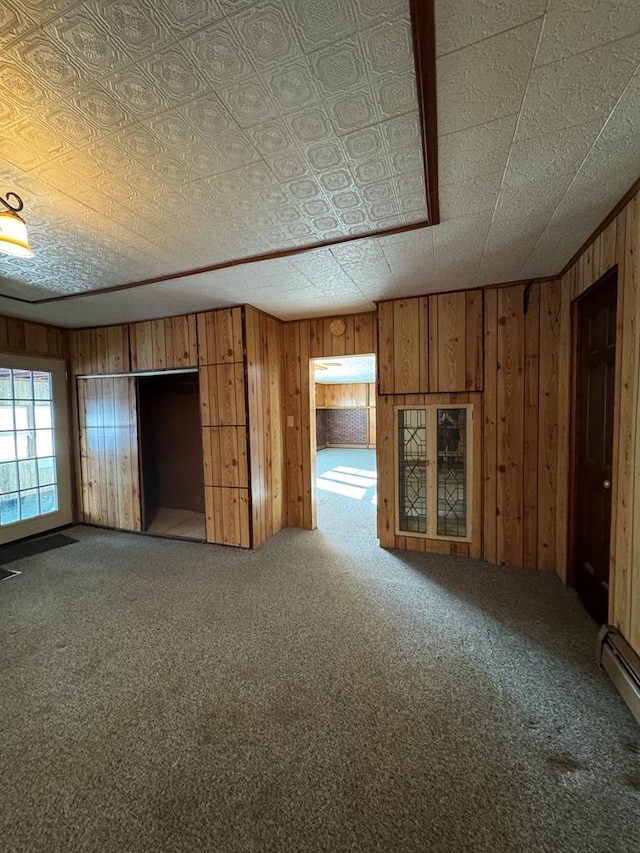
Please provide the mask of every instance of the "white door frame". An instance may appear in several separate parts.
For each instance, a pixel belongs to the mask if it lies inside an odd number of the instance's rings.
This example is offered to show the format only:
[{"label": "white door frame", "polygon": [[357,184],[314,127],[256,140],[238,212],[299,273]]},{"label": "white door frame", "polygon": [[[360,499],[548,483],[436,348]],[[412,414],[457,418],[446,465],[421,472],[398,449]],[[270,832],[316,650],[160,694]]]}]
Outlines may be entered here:
[{"label": "white door frame", "polygon": [[48,530],[73,523],[69,428],[69,416],[66,363],[65,359],[56,359],[33,356],[24,356],[0,352],[0,367],[52,373],[52,391],[54,426],[56,469],[58,492],[58,510],[41,516],[0,526],[0,544],[45,532]]}]

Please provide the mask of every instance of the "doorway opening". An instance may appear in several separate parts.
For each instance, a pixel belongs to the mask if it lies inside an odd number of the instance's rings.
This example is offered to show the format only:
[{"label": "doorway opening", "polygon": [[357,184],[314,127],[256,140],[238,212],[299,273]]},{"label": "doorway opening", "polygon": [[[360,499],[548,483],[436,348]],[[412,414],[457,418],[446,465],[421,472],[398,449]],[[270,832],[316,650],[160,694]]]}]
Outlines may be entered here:
[{"label": "doorway opening", "polygon": [[140,464],[142,503],[142,529],[155,535],[206,540],[205,518],[204,478],[203,474],[199,384],[198,372],[148,376],[138,378],[138,407],[140,446]]},{"label": "doorway opening", "polygon": [[315,408],[315,424],[317,524],[325,532],[348,533],[365,530],[376,535],[377,491],[376,441],[376,368],[375,355],[369,355],[314,359],[313,366],[312,401]]},{"label": "doorway opening", "polygon": [[574,386],[576,391],[573,419],[574,472],[573,527],[573,582],[587,610],[600,625],[608,621],[613,462],[617,303],[617,274],[614,270],[590,288],[576,304],[577,333]]},{"label": "doorway opening", "polygon": [[37,358],[0,354],[0,543],[6,543],[37,535],[72,522],[72,510],[66,377],[66,366],[63,360]]}]

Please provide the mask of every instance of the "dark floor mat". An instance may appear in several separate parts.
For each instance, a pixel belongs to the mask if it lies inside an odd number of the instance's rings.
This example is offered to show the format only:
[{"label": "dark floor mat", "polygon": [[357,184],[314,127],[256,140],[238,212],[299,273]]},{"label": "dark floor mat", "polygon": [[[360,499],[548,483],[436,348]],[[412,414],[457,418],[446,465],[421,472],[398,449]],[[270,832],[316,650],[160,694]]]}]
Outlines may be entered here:
[{"label": "dark floor mat", "polygon": [[51,550],[75,543],[77,540],[63,534],[56,534],[26,541],[21,543],[11,544],[0,547],[0,564],[4,564],[36,555]]},{"label": "dark floor mat", "polygon": [[7,570],[0,568],[0,581],[5,580],[20,574],[20,572]]}]

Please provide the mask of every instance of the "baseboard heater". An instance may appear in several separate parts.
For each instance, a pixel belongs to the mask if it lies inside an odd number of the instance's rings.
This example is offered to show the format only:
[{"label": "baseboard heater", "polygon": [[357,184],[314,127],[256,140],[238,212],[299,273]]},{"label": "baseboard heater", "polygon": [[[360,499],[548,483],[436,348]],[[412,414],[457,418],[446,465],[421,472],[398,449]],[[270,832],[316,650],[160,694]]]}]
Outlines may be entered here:
[{"label": "baseboard heater", "polygon": [[598,665],[603,667],[636,718],[640,723],[640,658],[634,651],[616,628],[605,624],[601,629],[598,636],[597,651],[597,659]]}]

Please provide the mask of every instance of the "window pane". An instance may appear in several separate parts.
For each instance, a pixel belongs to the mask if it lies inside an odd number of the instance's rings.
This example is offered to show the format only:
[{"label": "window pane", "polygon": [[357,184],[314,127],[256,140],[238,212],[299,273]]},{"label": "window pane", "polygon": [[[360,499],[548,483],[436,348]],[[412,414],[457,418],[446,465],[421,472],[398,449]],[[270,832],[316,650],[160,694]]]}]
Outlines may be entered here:
[{"label": "window pane", "polygon": [[58,505],[57,487],[54,485],[49,485],[40,489],[40,513],[44,514],[57,511]]},{"label": "window pane", "polygon": [[38,402],[35,404],[34,413],[35,427],[38,429],[50,429],[53,425],[52,416],[53,418],[52,409],[52,404],[49,402]]},{"label": "window pane", "polygon": [[41,514],[57,512],[58,508],[58,498],[54,444],[53,381],[52,374],[42,371],[0,368],[0,526],[36,517]]},{"label": "window pane", "polygon": [[438,508],[437,517],[437,535],[466,537],[467,530],[467,410],[459,408],[437,408],[438,438],[437,473]]},{"label": "window pane", "polygon": [[36,468],[36,463],[34,459],[26,461],[21,461],[18,463],[19,473],[19,487],[21,491],[34,488],[38,486]]},{"label": "window pane", "polygon": [[427,533],[426,470],[426,413],[424,409],[398,410],[398,460],[399,494],[398,519],[399,529],[408,532]]},{"label": "window pane", "polygon": [[35,437],[33,431],[15,432],[16,440],[17,459],[33,458],[35,455]]},{"label": "window pane", "polygon": [[0,403],[0,430],[14,430],[14,410],[12,401],[1,400]]},{"label": "window pane", "polygon": [[3,463],[0,463],[0,494],[5,494],[18,490],[18,473],[17,464],[14,462],[7,462]]},{"label": "window pane", "polygon": [[12,399],[13,395],[12,388],[11,370],[7,368],[0,368],[0,399]]},{"label": "window pane", "polygon": [[32,518],[39,515],[39,508],[38,489],[32,489],[32,490],[20,492],[20,511],[21,519],[25,519]]},{"label": "window pane", "polygon": [[23,402],[19,402],[14,407],[15,429],[20,430],[28,430],[31,426],[30,421],[30,417],[32,414],[32,408],[30,404],[26,404]]},{"label": "window pane", "polygon": [[51,374],[45,372],[35,371],[33,373],[34,395],[35,399],[44,400],[52,400],[51,387]]},{"label": "window pane", "polygon": [[15,399],[25,400],[33,398],[32,375],[30,371],[24,370],[13,370],[14,395]]},{"label": "window pane", "polygon": [[20,517],[19,512],[19,497],[17,492],[0,496],[0,525],[9,524],[18,521]]},{"label": "window pane", "polygon": [[51,484],[56,482],[55,460],[52,456],[48,458],[40,458],[37,460],[38,474],[38,481],[41,487],[42,486]]},{"label": "window pane", "polygon": [[0,462],[5,461],[12,461],[16,459],[15,436],[14,432],[4,432],[0,434]]},{"label": "window pane", "polygon": [[36,448],[38,457],[48,457],[53,455],[53,430],[39,430],[36,431]]}]

